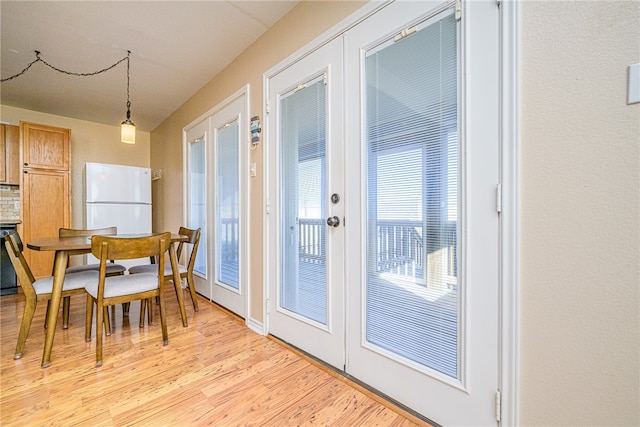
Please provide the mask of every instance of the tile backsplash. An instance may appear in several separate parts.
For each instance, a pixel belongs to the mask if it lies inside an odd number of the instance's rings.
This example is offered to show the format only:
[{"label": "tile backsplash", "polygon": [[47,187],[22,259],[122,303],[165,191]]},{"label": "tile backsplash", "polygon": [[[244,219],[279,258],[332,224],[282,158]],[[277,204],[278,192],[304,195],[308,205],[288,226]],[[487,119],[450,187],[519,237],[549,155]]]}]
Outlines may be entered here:
[{"label": "tile backsplash", "polygon": [[20,191],[18,186],[12,186],[0,185],[0,221],[17,221],[20,217]]}]

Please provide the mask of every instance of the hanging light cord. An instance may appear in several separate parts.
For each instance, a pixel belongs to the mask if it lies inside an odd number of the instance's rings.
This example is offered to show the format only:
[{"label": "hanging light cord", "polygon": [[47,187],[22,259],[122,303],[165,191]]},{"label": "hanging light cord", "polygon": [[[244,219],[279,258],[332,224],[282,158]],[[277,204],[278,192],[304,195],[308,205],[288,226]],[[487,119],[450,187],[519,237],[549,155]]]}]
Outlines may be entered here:
[{"label": "hanging light cord", "polygon": [[129,90],[130,76],[129,77],[130,69],[130,51],[127,51],[127,57],[121,60],[112,66],[109,68],[111,68],[117,65],[121,62],[126,59],[127,61],[127,105],[126,103],[127,108],[126,119],[129,120],[131,115],[130,110],[131,103],[130,100],[130,94]]},{"label": "hanging light cord", "polygon": [[[80,73],[72,72],[60,69],[50,64],[40,57],[40,51],[34,51],[36,55],[36,59],[31,62],[20,72],[12,76],[5,78],[1,79],[0,82],[4,82],[9,81],[22,75],[31,68],[31,66],[38,62],[42,62],[43,64],[56,71],[64,74],[76,76],[91,76],[103,73],[110,70],[126,60],[127,62],[127,81],[129,81],[129,73],[130,51],[127,51],[127,56],[121,59],[112,65],[108,67],[97,71],[85,73]],[[129,98],[129,87],[127,84],[127,102],[128,106],[130,105]]]}]

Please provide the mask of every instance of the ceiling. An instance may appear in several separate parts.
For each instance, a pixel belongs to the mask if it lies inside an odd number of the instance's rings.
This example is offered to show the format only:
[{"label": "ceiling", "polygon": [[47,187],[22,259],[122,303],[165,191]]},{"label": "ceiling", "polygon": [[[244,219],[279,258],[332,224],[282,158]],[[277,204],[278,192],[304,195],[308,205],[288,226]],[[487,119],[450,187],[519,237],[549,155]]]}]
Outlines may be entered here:
[{"label": "ceiling", "polygon": [[[1,77],[5,79],[20,72],[36,59],[36,49],[44,61],[62,70],[78,73],[89,73],[109,67],[127,55],[127,50],[131,51],[130,76],[131,119],[139,130],[151,131],[210,80],[299,2],[297,1],[14,1],[1,0],[0,5]],[[126,117],[126,60],[109,71],[93,76],[73,76],[57,72],[38,61],[23,75],[0,84],[0,101],[4,105],[117,126]]]}]

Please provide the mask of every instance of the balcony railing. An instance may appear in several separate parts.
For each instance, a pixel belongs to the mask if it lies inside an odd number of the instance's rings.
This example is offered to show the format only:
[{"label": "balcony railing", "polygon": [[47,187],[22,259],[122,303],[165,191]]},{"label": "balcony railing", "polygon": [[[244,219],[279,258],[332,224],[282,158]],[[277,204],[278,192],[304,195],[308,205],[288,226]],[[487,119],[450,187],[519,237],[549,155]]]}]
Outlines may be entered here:
[{"label": "balcony railing", "polygon": [[[436,228],[428,238],[426,246],[422,232],[425,226],[419,221],[379,220],[376,223],[376,250],[375,267],[377,273],[390,273],[413,278],[424,278],[426,257],[425,252],[430,253],[441,252],[441,257],[439,263],[444,265],[446,275],[454,280],[457,275],[457,264],[456,260],[457,242],[456,223],[451,222]],[[324,265],[325,261],[325,239],[326,225],[323,219],[317,219],[299,218],[299,258],[301,262]]]},{"label": "balcony railing", "polygon": [[319,219],[299,218],[299,256],[300,262],[304,262],[321,265],[325,265],[325,239],[326,225],[323,219]]}]

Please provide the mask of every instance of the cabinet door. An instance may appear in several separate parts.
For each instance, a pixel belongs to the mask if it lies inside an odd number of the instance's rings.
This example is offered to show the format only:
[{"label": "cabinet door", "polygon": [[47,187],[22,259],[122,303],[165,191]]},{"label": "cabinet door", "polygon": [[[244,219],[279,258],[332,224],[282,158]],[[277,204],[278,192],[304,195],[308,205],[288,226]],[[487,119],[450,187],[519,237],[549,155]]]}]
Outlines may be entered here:
[{"label": "cabinet door", "polygon": [[[24,172],[23,177],[23,185],[22,189],[23,197],[22,206],[23,224],[23,240],[25,244],[34,238],[49,237],[57,237],[59,227],[70,227],[69,173],[32,169]],[[54,252],[50,251],[38,252],[25,248],[25,257],[30,266],[35,277],[38,278],[52,274]]]},{"label": "cabinet door", "polygon": [[69,166],[70,129],[61,128],[25,122],[21,122],[21,129],[24,167],[68,171]]},{"label": "cabinet door", "polygon": [[[19,134],[20,130],[19,126],[9,125],[3,125],[4,129],[5,148],[6,158],[6,184],[11,185],[19,185],[20,177],[20,155]],[[3,176],[0,172],[0,178]]]},{"label": "cabinet door", "polygon": [[6,183],[7,177],[7,169],[6,167],[8,163],[8,159],[6,156],[6,142],[5,138],[6,132],[6,127],[3,123],[0,127],[0,183]]}]

